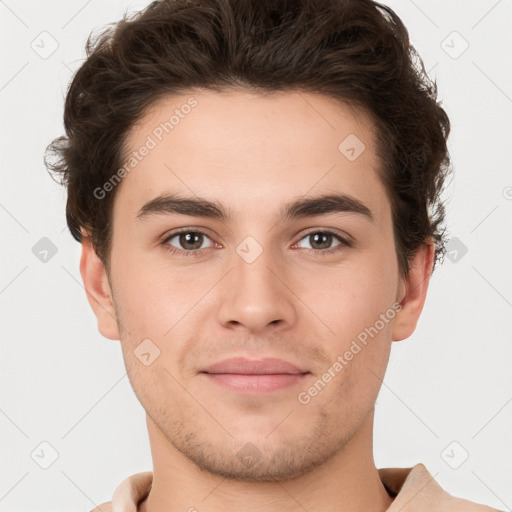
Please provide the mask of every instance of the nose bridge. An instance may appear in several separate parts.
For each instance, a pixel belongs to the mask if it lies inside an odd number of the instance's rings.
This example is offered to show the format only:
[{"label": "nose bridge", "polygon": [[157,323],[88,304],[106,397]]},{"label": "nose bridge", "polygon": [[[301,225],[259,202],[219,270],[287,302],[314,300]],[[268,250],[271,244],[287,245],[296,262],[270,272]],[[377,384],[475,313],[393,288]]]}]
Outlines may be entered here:
[{"label": "nose bridge", "polygon": [[261,330],[266,326],[272,324],[291,324],[295,318],[295,310],[292,300],[292,295],[285,284],[286,278],[283,274],[283,266],[270,245],[264,247],[254,236],[247,236],[236,246],[231,259],[233,268],[225,284],[226,290],[219,311],[219,320],[223,325],[234,324],[242,324],[251,331]]}]

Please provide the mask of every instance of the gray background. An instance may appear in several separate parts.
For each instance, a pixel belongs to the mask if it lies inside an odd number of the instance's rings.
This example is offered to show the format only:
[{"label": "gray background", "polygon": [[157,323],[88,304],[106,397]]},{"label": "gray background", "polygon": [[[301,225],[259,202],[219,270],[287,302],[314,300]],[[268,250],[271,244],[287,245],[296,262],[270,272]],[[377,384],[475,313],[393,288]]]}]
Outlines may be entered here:
[{"label": "gray background", "polygon": [[[105,339],[97,332],[96,320],[86,300],[78,269],[80,249],[65,227],[65,192],[45,172],[42,157],[46,144],[63,132],[62,117],[64,95],[70,78],[85,57],[84,44],[89,31],[118,20],[126,9],[135,10],[148,5],[148,1],[50,1],[0,0],[0,42],[2,61],[0,70],[1,152],[0,220],[2,239],[0,286],[1,343],[0,366],[0,511],[86,511],[109,499],[122,478],[152,468],[143,410],[132,391],[124,368],[119,342]],[[512,276],[510,270],[512,203],[512,176],[510,164],[512,97],[511,45],[512,0],[453,1],[399,0],[385,2],[403,19],[430,75],[437,79],[440,96],[453,124],[449,143],[455,175],[447,190],[450,255],[433,275],[424,312],[413,337],[393,345],[390,363],[376,407],[375,454],[377,467],[410,466],[422,461],[441,486],[452,494],[510,511],[512,506],[512,348],[510,330],[512,307]]]}]

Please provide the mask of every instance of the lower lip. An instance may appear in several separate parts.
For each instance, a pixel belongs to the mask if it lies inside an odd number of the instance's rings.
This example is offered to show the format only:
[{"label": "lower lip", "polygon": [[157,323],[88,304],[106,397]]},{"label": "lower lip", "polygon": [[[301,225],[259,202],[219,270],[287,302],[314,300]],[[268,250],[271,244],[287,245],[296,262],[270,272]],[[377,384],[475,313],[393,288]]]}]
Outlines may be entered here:
[{"label": "lower lip", "polygon": [[204,373],[208,378],[214,382],[224,387],[240,392],[257,393],[274,391],[295,385],[302,381],[309,374],[216,374]]}]

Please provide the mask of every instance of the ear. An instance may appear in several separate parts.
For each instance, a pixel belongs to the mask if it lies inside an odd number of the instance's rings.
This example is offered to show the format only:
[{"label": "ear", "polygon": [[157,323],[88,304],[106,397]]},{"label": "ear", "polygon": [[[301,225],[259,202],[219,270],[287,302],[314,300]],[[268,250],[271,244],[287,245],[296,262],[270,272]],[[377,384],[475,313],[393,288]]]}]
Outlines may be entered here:
[{"label": "ear", "polygon": [[424,305],[434,262],[435,252],[435,247],[432,239],[428,239],[430,240],[421,246],[410,261],[410,269],[408,274],[403,280],[401,288],[403,297],[400,302],[402,309],[397,313],[393,327],[392,336],[392,341],[399,341],[407,338],[412,335],[415,329]]},{"label": "ear", "polygon": [[97,318],[98,324],[98,329],[103,336],[109,339],[116,340],[120,339],[111,290],[107,277],[105,266],[96,253],[89,238],[84,237],[82,241],[82,250],[80,264],[80,271],[86,292],[88,300]]}]

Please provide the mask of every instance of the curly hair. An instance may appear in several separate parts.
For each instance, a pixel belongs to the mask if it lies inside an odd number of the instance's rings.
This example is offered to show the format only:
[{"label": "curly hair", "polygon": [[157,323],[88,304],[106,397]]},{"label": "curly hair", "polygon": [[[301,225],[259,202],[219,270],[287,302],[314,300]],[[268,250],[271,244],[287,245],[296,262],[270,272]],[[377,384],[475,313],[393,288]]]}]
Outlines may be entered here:
[{"label": "curly hair", "polygon": [[157,100],[167,95],[183,93],[195,87],[219,91],[236,87],[258,92],[297,91],[318,93],[363,109],[374,122],[381,178],[390,201],[399,269],[402,275],[408,275],[410,259],[421,245],[433,240],[435,247],[434,267],[445,255],[445,210],[441,196],[445,179],[451,168],[446,142],[450,131],[449,118],[437,99],[437,84],[428,77],[421,59],[410,42],[407,29],[393,9],[371,0],[156,0],[145,8],[103,28],[99,34],[90,33],[86,43],[87,57],[72,79],[65,98],[64,119],[65,135],[54,139],[46,149],[44,160],[48,170],[56,180],[67,187],[66,221],[73,237],[80,242],[85,235],[90,238],[97,254],[108,267],[112,230],[112,212],[116,189],[101,199],[92,192],[103,184],[122,166],[128,132]]}]

